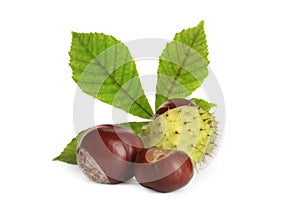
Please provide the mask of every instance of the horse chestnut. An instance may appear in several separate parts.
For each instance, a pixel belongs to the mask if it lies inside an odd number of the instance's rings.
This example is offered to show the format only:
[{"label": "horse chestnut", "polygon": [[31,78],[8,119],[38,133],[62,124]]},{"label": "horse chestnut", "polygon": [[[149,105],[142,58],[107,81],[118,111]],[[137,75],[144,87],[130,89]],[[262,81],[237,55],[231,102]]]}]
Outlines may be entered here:
[{"label": "horse chestnut", "polygon": [[182,106],[197,106],[191,101],[186,99],[180,98],[176,98],[168,100],[161,105],[158,109],[154,117],[155,118],[169,110],[172,109]]},{"label": "horse chestnut", "polygon": [[134,166],[134,173],[137,180],[142,186],[161,192],[170,192],[181,188],[187,184],[191,179],[193,175],[193,166],[191,160],[187,154],[181,151],[175,150],[165,150],[160,148],[154,147],[150,147],[139,152],[136,158]]},{"label": "horse chestnut", "polygon": [[97,182],[114,184],[122,182],[132,178],[134,174],[133,169],[133,163],[138,152],[142,150],[143,144],[140,138],[135,133],[128,129],[119,126],[111,125],[100,125],[88,130],[86,134],[80,139],[77,149],[77,162],[79,167],[84,174],[91,179]]}]

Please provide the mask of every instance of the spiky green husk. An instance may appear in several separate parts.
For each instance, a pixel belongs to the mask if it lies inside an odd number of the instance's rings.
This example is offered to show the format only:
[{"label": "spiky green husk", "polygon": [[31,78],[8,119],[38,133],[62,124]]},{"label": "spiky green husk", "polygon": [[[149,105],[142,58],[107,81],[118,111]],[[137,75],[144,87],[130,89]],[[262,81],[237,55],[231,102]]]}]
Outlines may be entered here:
[{"label": "spiky green husk", "polygon": [[193,163],[195,168],[204,163],[206,156],[211,156],[216,146],[215,143],[217,132],[217,122],[212,114],[199,107],[189,106],[182,106],[177,108],[170,110],[159,116],[147,126],[143,127],[142,134],[142,138],[145,147],[157,146],[166,149],[175,149],[183,151],[189,155]]}]

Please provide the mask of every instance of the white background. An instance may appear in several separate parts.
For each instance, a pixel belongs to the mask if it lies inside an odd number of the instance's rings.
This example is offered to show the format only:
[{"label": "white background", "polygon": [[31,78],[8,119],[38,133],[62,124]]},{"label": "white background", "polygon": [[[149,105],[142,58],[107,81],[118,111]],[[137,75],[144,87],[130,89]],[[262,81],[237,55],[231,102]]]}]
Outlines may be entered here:
[{"label": "white background", "polygon": [[[299,8],[296,0],[274,1],[253,0],[249,1],[147,1],[29,1],[8,1],[0,3],[0,61],[1,65],[0,108],[1,148],[0,169],[1,173],[0,188],[0,218],[206,218],[300,218],[300,149],[299,136],[300,108],[299,99],[300,51]],[[152,37],[171,39],[175,33],[185,28],[195,26],[203,18],[206,22],[206,30],[212,68],[223,90],[227,111],[225,136],[218,154],[210,166],[196,175],[187,187],[172,193],[162,194],[150,191],[131,182],[117,185],[102,185],[94,183],[84,177],[75,166],[51,161],[63,148],[75,134],[73,127],[73,103],[76,85],[72,80],[68,54],[71,41],[71,31],[84,32],[102,32],[113,35],[123,41]],[[98,111],[97,121],[109,122],[111,114],[107,105],[103,104],[103,111]],[[155,64],[152,70],[155,74],[156,69]]]}]

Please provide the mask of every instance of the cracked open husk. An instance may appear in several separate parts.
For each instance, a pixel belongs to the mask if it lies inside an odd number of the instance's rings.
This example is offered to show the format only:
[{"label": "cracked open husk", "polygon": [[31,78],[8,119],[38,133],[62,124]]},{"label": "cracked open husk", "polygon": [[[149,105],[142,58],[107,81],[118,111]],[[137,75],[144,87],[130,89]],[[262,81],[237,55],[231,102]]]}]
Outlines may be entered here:
[{"label": "cracked open husk", "polygon": [[215,142],[217,135],[217,123],[214,116],[210,112],[206,111],[200,107],[190,106],[182,106],[169,110],[157,117],[148,125],[142,128],[142,139],[145,147],[157,146],[166,149],[175,149],[183,151],[189,155],[196,169],[206,164],[207,157],[211,157],[214,153],[216,146]]}]

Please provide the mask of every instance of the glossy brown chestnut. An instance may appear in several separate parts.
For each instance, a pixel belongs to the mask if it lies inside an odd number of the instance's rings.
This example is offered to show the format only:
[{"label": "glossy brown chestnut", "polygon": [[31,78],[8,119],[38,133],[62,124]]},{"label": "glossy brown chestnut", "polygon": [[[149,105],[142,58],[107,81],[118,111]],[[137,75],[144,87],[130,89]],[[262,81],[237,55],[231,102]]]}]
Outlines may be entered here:
[{"label": "glossy brown chestnut", "polygon": [[197,106],[191,101],[186,99],[180,98],[176,98],[168,100],[161,105],[158,109],[154,117],[155,118],[160,115],[171,109],[173,109],[182,106]]},{"label": "glossy brown chestnut", "polygon": [[77,149],[77,163],[83,173],[88,177],[96,182],[116,184],[127,180],[133,177],[134,174],[133,169],[133,163],[135,160],[137,153],[142,150],[143,144],[140,138],[135,133],[128,129],[119,126],[111,125],[100,125],[88,130],[86,134],[80,139]]},{"label": "glossy brown chestnut", "polygon": [[175,150],[166,150],[159,148],[155,147],[151,147],[143,150],[139,152],[136,158],[134,168],[134,173],[137,180],[142,186],[161,192],[170,192],[181,188],[187,184],[191,179],[193,175],[193,166],[191,160],[187,154],[181,151]]}]

